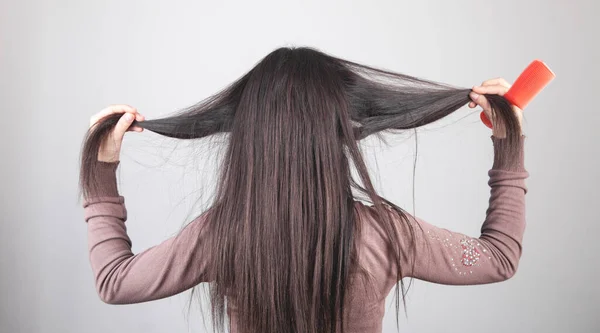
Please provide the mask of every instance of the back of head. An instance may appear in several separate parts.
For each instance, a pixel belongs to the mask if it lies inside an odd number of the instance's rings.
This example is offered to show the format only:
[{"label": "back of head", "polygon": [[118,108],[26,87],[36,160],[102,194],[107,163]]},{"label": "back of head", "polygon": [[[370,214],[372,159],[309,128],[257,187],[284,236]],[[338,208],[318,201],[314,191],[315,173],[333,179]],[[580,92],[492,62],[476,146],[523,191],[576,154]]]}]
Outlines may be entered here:
[{"label": "back of head", "polygon": [[345,144],[356,145],[348,115],[348,104],[339,63],[320,52],[307,48],[280,48],[269,54],[249,72],[234,113],[228,149],[222,171],[216,205],[211,218],[213,229],[214,250],[223,254],[215,259],[215,281],[213,304],[221,304],[220,296],[229,295],[228,300],[236,303],[237,319],[253,332],[333,332],[339,317],[349,272],[355,228],[348,159],[345,154]]}]

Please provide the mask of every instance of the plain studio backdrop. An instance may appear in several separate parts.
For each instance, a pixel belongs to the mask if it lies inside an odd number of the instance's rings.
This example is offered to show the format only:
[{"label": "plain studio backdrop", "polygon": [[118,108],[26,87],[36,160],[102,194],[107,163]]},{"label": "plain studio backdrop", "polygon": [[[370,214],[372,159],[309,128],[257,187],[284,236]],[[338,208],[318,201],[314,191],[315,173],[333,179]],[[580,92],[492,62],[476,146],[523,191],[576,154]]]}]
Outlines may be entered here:
[{"label": "plain studio backdrop", "polygon": [[[502,76],[510,82],[535,58],[545,61],[558,76],[525,110],[526,166],[528,170],[527,219],[523,253],[516,276],[505,282],[474,286],[446,286],[414,280],[408,295],[408,319],[400,312],[400,332],[461,332],[466,329],[490,332],[591,332],[600,330],[599,243],[599,140],[600,112],[596,104],[599,72],[598,38],[600,7],[596,1],[321,1],[241,1],[224,3],[213,1],[2,1],[0,8],[0,73],[2,221],[0,225],[0,332],[205,332],[197,305],[186,318],[189,291],[167,299],[133,305],[105,305],[97,296],[88,259],[86,227],[77,194],[80,146],[91,116],[110,104],[131,104],[149,119],[159,118],[209,96],[250,69],[258,60],[279,46],[310,46],[350,60],[468,88],[487,79]],[[372,176],[380,194],[435,225],[478,237],[489,199],[488,175],[493,156],[491,131],[480,122],[479,113],[466,106],[451,116],[419,130],[414,203],[412,177],[415,148],[414,134],[388,135],[389,147],[370,137],[364,141]],[[135,254],[174,235],[194,212],[200,212],[214,190],[216,151],[202,141],[192,146],[147,131],[126,133],[118,175],[129,214],[127,224]],[[384,332],[396,332],[392,293],[387,299]]]}]

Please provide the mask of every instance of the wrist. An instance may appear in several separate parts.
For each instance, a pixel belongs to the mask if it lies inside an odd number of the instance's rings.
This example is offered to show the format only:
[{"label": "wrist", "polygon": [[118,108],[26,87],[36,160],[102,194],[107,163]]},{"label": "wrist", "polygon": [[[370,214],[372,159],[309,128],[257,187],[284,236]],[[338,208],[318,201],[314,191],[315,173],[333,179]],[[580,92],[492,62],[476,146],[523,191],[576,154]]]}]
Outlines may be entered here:
[{"label": "wrist", "polygon": [[96,176],[95,183],[99,186],[94,192],[93,196],[117,196],[119,195],[117,182],[116,171],[120,163],[118,160],[114,162],[98,161],[96,167]]},{"label": "wrist", "polygon": [[526,171],[524,164],[524,143],[526,136],[522,134],[517,138],[517,142],[511,142],[506,138],[497,137],[493,135],[491,137],[493,143],[494,157],[492,169],[496,169],[514,171]]},{"label": "wrist", "polygon": [[120,153],[120,151],[116,150],[112,150],[100,149],[98,153],[97,160],[100,162],[113,163],[119,161]]}]

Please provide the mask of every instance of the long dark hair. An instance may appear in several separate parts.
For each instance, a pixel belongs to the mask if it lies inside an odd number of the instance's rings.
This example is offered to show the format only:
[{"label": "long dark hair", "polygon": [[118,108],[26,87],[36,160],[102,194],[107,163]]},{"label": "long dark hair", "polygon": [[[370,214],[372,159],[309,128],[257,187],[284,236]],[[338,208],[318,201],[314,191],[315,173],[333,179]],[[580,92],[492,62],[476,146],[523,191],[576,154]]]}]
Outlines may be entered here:
[{"label": "long dark hair", "polygon": [[[404,210],[375,192],[358,142],[371,135],[417,128],[449,115],[469,102],[468,90],[367,66],[332,56],[308,47],[281,47],[270,53],[248,72],[223,90],[199,103],[165,118],[132,123],[165,136],[180,139],[197,139],[221,133],[229,135],[214,202],[208,211],[207,227],[211,237],[212,261],[211,301],[213,322],[221,333],[224,327],[225,305],[235,301],[239,322],[250,332],[342,332],[348,287],[354,274],[370,275],[358,263],[358,248],[355,241],[361,232],[361,225],[353,209],[355,200],[352,190],[373,205],[378,221],[387,233],[397,264],[396,313],[399,309],[398,282],[403,292],[402,299],[406,311],[405,294],[400,254],[400,240],[396,235],[399,226],[392,220],[389,209],[393,209],[410,227],[412,240],[415,234]],[[104,185],[96,181],[96,164],[99,145],[114,127],[120,115],[112,115],[88,131],[82,150],[80,189],[84,196],[91,196]],[[485,95],[497,116],[504,122],[507,134],[504,154],[516,154],[520,125],[507,100],[498,95]],[[349,160],[354,164],[359,180],[353,179]]]}]

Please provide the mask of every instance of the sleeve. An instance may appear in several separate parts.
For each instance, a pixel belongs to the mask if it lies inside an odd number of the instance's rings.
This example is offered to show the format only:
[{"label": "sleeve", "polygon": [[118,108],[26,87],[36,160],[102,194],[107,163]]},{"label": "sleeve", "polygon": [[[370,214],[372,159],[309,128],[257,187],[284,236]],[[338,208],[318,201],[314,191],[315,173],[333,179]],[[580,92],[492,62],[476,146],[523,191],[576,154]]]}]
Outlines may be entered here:
[{"label": "sleeve", "polygon": [[108,183],[107,190],[83,201],[84,217],[87,224],[89,258],[95,279],[96,289],[101,300],[110,304],[127,304],[143,302],[163,298],[180,293],[200,283],[209,281],[207,272],[208,266],[208,245],[203,226],[205,221],[206,214],[201,214],[176,235],[138,254],[133,254],[131,250],[132,243],[126,229],[127,212],[123,196],[118,194],[115,173],[119,162],[99,162],[101,181]]},{"label": "sleeve", "polygon": [[491,137],[494,147],[494,166],[488,171],[490,191],[489,205],[486,211],[486,216],[481,227],[481,233],[478,238],[433,225],[424,220],[407,214],[414,229],[416,252],[410,247],[410,241],[406,237],[411,234],[407,224],[398,222],[400,227],[401,251],[404,265],[402,273],[403,277],[412,277],[430,282],[449,285],[472,285],[499,282],[511,278],[516,272],[522,252],[522,242],[526,224],[525,215],[525,196],[528,190],[524,181],[529,175],[524,166],[524,143],[525,135],[520,135],[520,153],[513,161],[501,154],[503,145],[508,144],[501,138]]}]

